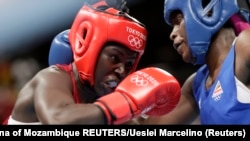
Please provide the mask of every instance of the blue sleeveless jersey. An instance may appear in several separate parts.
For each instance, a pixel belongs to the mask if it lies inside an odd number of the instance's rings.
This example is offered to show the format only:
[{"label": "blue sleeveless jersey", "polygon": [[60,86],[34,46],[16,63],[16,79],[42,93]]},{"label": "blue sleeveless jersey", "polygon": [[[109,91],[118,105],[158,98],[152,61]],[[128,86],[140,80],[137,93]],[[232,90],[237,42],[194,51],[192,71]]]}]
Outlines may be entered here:
[{"label": "blue sleeveless jersey", "polygon": [[[212,86],[207,90],[205,85],[208,75],[209,71],[208,70],[207,65],[203,65],[197,72],[194,82],[193,88],[196,101],[199,106],[200,112],[200,118],[201,124],[250,124],[250,101],[249,103],[250,95],[250,91],[240,82],[243,85],[239,86],[238,84],[239,80],[235,77],[234,72],[235,45],[233,44],[231,48],[229,53],[225,59],[223,63],[220,71],[217,77]],[[244,87],[244,91],[240,90]],[[244,99],[248,99],[245,102]],[[241,96],[241,100],[239,100]]]}]

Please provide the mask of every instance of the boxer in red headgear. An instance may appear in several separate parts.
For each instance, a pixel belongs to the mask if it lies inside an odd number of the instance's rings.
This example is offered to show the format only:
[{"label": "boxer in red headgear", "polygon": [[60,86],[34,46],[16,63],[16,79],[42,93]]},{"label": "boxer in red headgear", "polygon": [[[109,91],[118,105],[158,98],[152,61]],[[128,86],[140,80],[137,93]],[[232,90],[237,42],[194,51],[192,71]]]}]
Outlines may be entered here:
[{"label": "boxer in red headgear", "polygon": [[136,123],[134,119],[142,115],[157,116],[166,114],[172,110],[178,102],[180,95],[180,86],[178,82],[172,75],[161,69],[152,67],[143,69],[135,72],[138,63],[144,51],[146,45],[147,33],[145,26],[135,19],[128,15],[126,5],[121,1],[110,0],[108,1],[102,1],[93,5],[85,4],[78,13],[69,32],[69,42],[72,50],[74,61],[67,65],[60,64],[53,65],[38,72],[23,88],[20,92],[11,115],[4,124],[125,124]]},{"label": "boxer in red headgear", "polygon": [[[88,80],[93,86],[94,82],[94,72],[96,63],[99,55],[105,43],[110,42],[116,42],[138,53],[135,61],[132,67],[131,72],[135,70],[139,60],[143,54],[146,43],[147,33],[145,29],[137,20],[130,16],[125,12],[119,11],[113,8],[109,8],[102,12],[86,5],[81,8],[82,9],[78,14],[70,30],[69,35],[69,40],[72,47],[73,52],[74,56],[74,61],[79,72],[80,78],[83,80]],[[95,4],[99,6],[99,3]]]}]

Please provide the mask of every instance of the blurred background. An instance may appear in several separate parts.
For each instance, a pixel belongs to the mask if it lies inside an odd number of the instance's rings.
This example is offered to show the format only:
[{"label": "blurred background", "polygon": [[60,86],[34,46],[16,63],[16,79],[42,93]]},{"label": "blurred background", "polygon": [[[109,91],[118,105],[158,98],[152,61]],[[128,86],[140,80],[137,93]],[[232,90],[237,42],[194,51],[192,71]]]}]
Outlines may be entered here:
[{"label": "blurred background", "polygon": [[[56,35],[62,31],[70,28],[76,14],[86,0],[0,0],[0,122],[2,122],[10,112],[15,101],[16,95],[20,88],[36,74],[40,70],[48,66],[48,56],[51,42]],[[194,65],[184,63],[181,58],[173,48],[169,36],[171,29],[164,21],[163,14],[163,8],[164,0],[157,0],[153,2],[150,0],[126,0],[132,16],[136,18],[146,25],[149,32],[147,47],[140,63],[137,69],[149,66],[157,66],[162,68],[173,74],[180,82],[182,84],[189,75],[197,69]]]}]

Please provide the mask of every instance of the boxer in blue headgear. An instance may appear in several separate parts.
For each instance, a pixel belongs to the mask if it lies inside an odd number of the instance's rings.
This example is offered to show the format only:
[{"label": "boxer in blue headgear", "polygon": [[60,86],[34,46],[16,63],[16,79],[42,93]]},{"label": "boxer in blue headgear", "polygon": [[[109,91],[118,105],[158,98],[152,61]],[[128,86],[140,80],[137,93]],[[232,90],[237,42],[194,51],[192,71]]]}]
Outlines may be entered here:
[{"label": "boxer in blue headgear", "polygon": [[245,30],[238,34],[234,32],[235,23],[231,23],[233,16],[237,15],[242,18],[241,9],[237,0],[165,0],[164,9],[164,16],[167,23],[173,27],[170,37],[176,50],[182,57],[185,62],[194,64],[200,68],[186,80],[182,87],[182,93],[180,101],[175,109],[169,114],[160,118],[151,118],[146,122],[160,124],[193,124],[195,119],[199,119],[197,123],[204,124],[250,124],[250,50],[250,30]]},{"label": "boxer in blue headgear", "polygon": [[[166,22],[170,25],[173,24],[170,18],[172,11],[180,10],[183,13],[187,37],[188,45],[194,58],[194,62],[192,63],[199,64],[205,64],[205,56],[209,46],[211,38],[225,23],[233,14],[238,12],[239,9],[237,5],[236,0],[211,0],[208,5],[204,8],[202,5],[202,0],[186,0],[182,1],[178,0],[165,0],[165,7],[164,14]],[[211,10],[213,14],[208,14]]]},{"label": "boxer in blue headgear", "polygon": [[51,46],[49,52],[48,62],[49,66],[57,64],[69,64],[73,62],[73,54],[69,41],[68,37],[69,31],[69,29],[68,29],[61,32],[57,35],[56,35],[51,44]]}]

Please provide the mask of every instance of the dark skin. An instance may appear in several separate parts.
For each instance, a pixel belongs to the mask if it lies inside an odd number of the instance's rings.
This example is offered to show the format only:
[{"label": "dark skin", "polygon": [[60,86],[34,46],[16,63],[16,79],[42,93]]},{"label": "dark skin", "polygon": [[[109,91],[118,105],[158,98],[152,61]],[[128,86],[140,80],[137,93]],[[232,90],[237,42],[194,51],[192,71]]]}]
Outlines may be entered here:
[{"label": "dark skin", "polygon": [[37,73],[21,90],[18,95],[12,114],[12,118],[18,121],[27,123],[34,122],[40,122],[43,124],[105,124],[105,118],[103,113],[99,107],[93,103],[96,99],[113,91],[107,83],[107,81],[121,82],[129,73],[136,58],[137,53],[119,45],[106,45],[101,52],[98,59],[95,71],[95,78],[94,89],[88,83],[80,81],[78,77],[76,68],[73,62],[74,74],[81,100],[82,104],[76,104],[72,95],[73,88],[70,76],[68,73],[55,66],[52,66],[44,69]]},{"label": "dark skin", "polygon": [[[182,87],[182,92],[180,101],[175,109],[168,114],[163,116],[159,118],[155,118],[151,117],[146,121],[146,124],[190,124],[194,123],[195,119],[198,119],[199,114],[199,110],[194,99],[192,87],[195,73],[187,79]],[[206,55],[206,63],[209,69],[209,75],[206,81],[206,87],[208,90],[214,82],[217,77],[220,70],[222,64],[230,49],[235,37],[234,29],[229,27],[225,28],[223,26],[213,38],[211,42],[210,46]],[[235,46],[235,68],[234,68],[237,79],[243,83],[246,87],[250,89],[250,44],[249,40],[250,34],[250,30],[243,30],[237,38]],[[184,61],[188,63],[192,63],[194,59],[191,55],[191,52],[188,46],[186,34],[184,18],[181,12],[177,12],[172,15],[173,30],[170,35],[170,39],[173,40],[175,48],[182,57]]]}]

